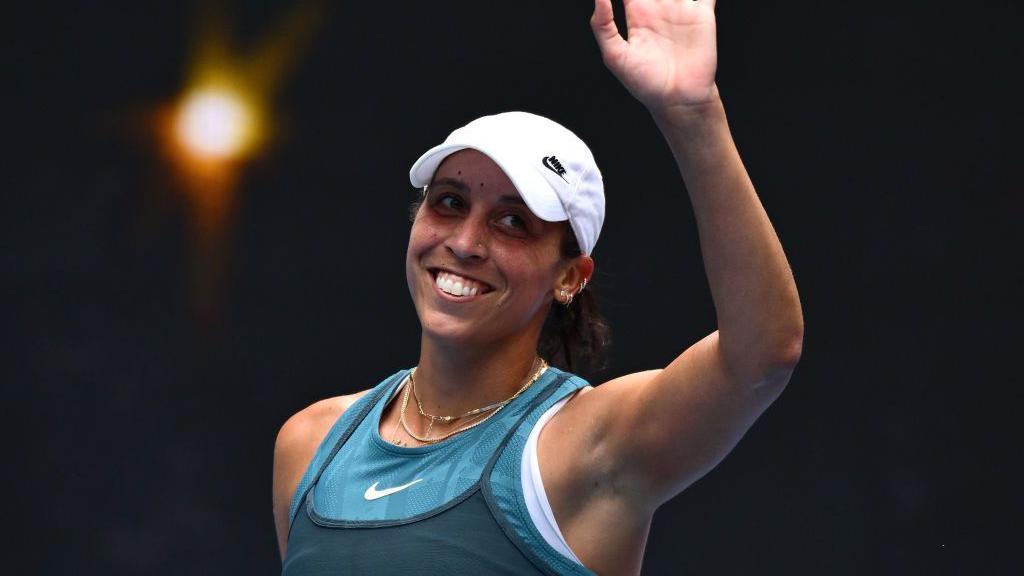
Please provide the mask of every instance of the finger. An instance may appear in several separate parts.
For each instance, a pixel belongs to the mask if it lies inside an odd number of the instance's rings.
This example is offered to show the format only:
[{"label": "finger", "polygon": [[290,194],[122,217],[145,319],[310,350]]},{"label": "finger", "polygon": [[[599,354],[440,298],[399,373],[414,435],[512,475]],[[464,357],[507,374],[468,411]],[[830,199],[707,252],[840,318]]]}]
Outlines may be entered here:
[{"label": "finger", "polygon": [[614,19],[611,0],[595,0],[595,9],[590,21],[592,29],[603,57],[606,62],[617,59],[618,55],[625,49],[627,44],[620,34]]}]

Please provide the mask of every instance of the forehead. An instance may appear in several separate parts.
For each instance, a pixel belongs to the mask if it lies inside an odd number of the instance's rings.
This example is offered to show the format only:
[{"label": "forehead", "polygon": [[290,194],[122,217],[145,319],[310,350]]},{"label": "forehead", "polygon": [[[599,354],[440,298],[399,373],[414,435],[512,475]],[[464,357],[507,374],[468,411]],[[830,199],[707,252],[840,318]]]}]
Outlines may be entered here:
[{"label": "forehead", "polygon": [[482,192],[488,195],[515,196],[521,200],[521,196],[515,186],[505,172],[487,155],[474,149],[465,149],[454,153],[445,158],[439,166],[434,175],[433,182],[444,181],[449,183],[456,181],[463,183],[474,194]]}]

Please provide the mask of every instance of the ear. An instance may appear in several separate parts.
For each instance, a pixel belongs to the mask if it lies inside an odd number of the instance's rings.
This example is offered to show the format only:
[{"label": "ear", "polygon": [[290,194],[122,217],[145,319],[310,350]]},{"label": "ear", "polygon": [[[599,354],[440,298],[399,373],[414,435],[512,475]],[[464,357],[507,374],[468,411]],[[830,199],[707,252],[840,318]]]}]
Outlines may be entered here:
[{"label": "ear", "polygon": [[561,296],[563,289],[569,298],[574,297],[582,290],[585,285],[592,277],[594,270],[594,262],[592,258],[584,255],[580,255],[570,261],[563,270],[558,279],[554,288],[554,295],[556,302],[565,303],[566,297]]}]

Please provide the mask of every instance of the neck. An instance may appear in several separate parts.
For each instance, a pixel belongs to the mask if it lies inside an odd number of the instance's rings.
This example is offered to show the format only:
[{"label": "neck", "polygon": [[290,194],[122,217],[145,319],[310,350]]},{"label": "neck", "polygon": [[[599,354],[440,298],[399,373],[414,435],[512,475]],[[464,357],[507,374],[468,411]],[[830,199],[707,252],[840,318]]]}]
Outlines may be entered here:
[{"label": "neck", "polygon": [[492,346],[472,347],[433,340],[424,335],[421,342],[421,354],[415,375],[417,392],[427,412],[440,415],[451,415],[458,414],[506,399],[520,389],[536,368],[536,338],[524,338],[512,343],[506,342]]}]

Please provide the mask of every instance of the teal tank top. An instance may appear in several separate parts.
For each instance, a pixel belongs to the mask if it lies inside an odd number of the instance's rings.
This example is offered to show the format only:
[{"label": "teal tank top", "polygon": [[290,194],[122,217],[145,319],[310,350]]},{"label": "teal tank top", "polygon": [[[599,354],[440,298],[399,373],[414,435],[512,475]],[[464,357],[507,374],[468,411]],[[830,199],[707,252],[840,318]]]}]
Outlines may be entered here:
[{"label": "teal tank top", "polygon": [[297,488],[291,504],[288,543],[282,571],[287,576],[359,574],[402,575],[429,573],[460,574],[502,574],[591,575],[595,573],[561,555],[545,541],[532,522],[522,493],[520,473],[522,453],[534,424],[551,405],[589,384],[577,376],[550,366],[532,386],[483,424],[436,444],[417,447],[399,447],[380,438],[379,425],[384,407],[410,371],[405,369],[384,380],[345,411],[321,443]]}]

